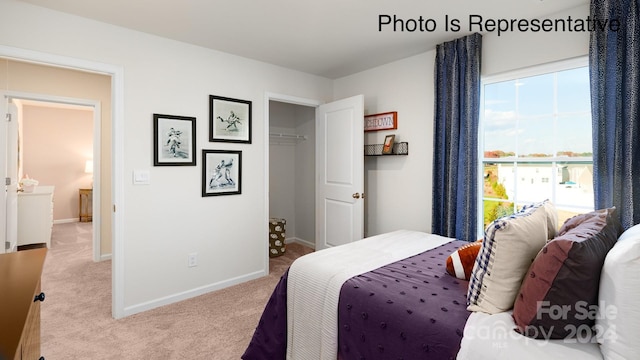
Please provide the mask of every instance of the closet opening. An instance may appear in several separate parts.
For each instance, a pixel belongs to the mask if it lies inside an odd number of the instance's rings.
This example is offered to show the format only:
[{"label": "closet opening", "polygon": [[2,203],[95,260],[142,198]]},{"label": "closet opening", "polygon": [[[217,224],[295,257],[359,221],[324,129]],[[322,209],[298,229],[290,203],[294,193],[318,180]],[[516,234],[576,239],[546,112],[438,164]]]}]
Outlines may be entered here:
[{"label": "closet opening", "polygon": [[[280,255],[286,248],[287,243],[296,242],[315,249],[315,140],[316,136],[315,113],[316,107],[312,104],[306,105],[274,100],[270,98],[268,107],[269,127],[269,165],[268,214],[270,226],[270,235],[269,256],[274,257]],[[283,227],[284,237],[277,231],[275,237],[272,235],[278,226]],[[282,247],[278,246],[282,240],[286,244]]]}]

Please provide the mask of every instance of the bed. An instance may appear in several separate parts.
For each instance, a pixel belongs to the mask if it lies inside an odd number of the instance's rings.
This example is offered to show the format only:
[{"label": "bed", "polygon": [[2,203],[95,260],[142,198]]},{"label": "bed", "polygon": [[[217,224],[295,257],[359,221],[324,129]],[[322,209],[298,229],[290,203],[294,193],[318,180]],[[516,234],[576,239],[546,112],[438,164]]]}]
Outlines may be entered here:
[{"label": "bed", "polygon": [[[457,359],[461,360],[508,359],[529,360],[594,359],[617,360],[638,358],[640,347],[637,336],[640,331],[640,313],[637,309],[637,300],[640,294],[640,224],[621,234],[607,253],[600,270],[587,272],[599,274],[600,282],[595,288],[599,309],[592,327],[579,327],[586,336],[558,339],[537,339],[525,336],[516,331],[514,308],[493,313],[470,311],[469,300],[472,285],[445,272],[445,260],[453,251],[468,243],[432,234],[403,230],[375,236],[345,245],[308,254],[296,260],[282,277],[268,302],[242,360],[369,359]],[[554,242],[563,241],[560,234],[540,250],[522,282],[521,292],[539,258]],[[596,211],[585,218],[602,218],[602,211]],[[490,242],[485,233],[483,245]]]},{"label": "bed", "polygon": [[422,232],[401,230],[376,236],[342,246],[309,254],[295,261],[274,290],[243,359],[318,359],[405,358],[454,359],[462,337],[465,322],[470,313],[466,308],[467,282],[448,275],[444,265],[447,257],[465,242]]}]

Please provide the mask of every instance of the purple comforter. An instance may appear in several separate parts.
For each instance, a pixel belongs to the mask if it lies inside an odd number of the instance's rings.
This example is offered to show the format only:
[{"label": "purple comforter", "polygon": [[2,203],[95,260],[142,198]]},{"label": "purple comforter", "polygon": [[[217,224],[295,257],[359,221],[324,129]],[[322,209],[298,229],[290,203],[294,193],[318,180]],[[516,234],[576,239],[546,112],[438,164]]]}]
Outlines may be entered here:
[{"label": "purple comforter", "polygon": [[[448,275],[445,269],[446,257],[466,242],[456,240],[419,254],[349,279],[341,288],[338,313],[338,328],[339,360],[362,359],[454,359],[459,348],[463,329],[470,312],[466,311],[466,295],[468,282]],[[287,337],[286,296],[288,271],[284,273],[267,304],[251,341],[242,358],[246,360],[277,360],[286,358]]]},{"label": "purple comforter", "polygon": [[466,308],[467,281],[457,279],[446,273],[445,265],[447,257],[460,246],[467,243],[462,241],[453,241],[425,252],[349,279],[341,288],[338,313],[338,333],[339,355],[340,360],[357,359],[454,359],[459,349],[465,323],[470,313]]}]

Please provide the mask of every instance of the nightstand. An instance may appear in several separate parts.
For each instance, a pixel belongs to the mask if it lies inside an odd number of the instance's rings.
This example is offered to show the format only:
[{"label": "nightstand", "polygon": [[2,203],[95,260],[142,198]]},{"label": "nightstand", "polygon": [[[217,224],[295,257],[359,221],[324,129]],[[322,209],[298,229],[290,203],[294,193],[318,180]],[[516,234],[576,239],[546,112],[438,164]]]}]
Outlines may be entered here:
[{"label": "nightstand", "polygon": [[79,222],[92,222],[92,189],[79,189]]}]

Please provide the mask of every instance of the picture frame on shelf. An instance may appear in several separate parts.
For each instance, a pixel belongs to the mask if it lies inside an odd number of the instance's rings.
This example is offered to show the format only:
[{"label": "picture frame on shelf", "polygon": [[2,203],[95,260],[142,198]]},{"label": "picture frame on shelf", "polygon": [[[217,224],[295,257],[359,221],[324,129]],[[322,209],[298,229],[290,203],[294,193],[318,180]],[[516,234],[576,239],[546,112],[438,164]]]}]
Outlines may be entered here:
[{"label": "picture frame on shelf", "polygon": [[196,166],[196,117],[160,114],[153,114],[153,126],[154,166]]},{"label": "picture frame on shelf", "polygon": [[387,135],[384,141],[382,150],[382,154],[385,155],[392,154],[393,152],[393,148],[395,137],[395,135]]},{"label": "picture frame on shelf", "polygon": [[202,197],[212,196],[241,194],[242,174],[242,151],[230,150],[214,150],[202,149]]},{"label": "picture frame on shelf", "polygon": [[393,130],[397,129],[398,125],[397,112],[393,111],[394,112],[389,112],[367,115],[364,116],[364,131],[366,132],[370,131],[389,130]]},{"label": "picture frame on shelf", "polygon": [[209,97],[209,142],[224,142],[245,143],[250,144],[252,139],[252,103],[251,101],[211,95]]}]

